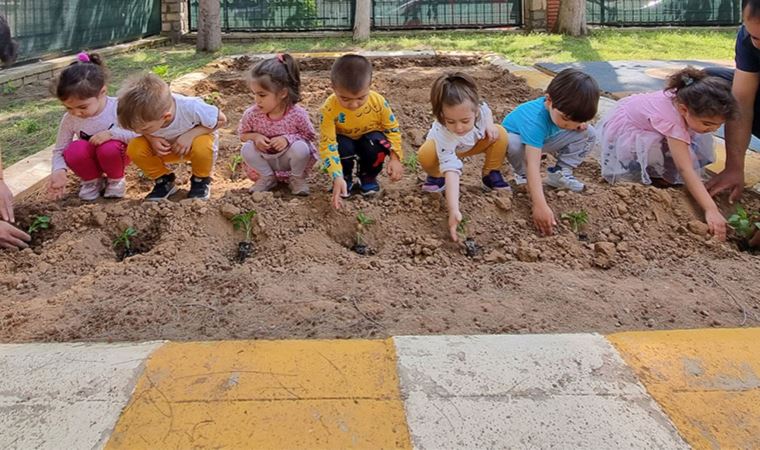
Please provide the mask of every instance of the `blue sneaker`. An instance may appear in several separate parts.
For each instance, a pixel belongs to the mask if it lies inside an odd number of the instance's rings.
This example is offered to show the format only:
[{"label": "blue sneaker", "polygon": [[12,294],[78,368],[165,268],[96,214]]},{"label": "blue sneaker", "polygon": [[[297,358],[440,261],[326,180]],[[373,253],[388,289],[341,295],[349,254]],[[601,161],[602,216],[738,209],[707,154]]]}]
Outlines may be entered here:
[{"label": "blue sneaker", "polygon": [[507,182],[503,178],[501,174],[498,170],[493,170],[487,175],[482,178],[483,185],[486,190],[511,191],[511,188]]},{"label": "blue sneaker", "polygon": [[380,191],[380,186],[376,178],[368,178],[361,181],[361,192],[363,196],[367,197],[377,195]]},{"label": "blue sneaker", "polygon": [[439,177],[427,176],[425,183],[422,185],[421,189],[425,192],[432,193],[436,193],[441,192],[445,190],[445,177]]}]

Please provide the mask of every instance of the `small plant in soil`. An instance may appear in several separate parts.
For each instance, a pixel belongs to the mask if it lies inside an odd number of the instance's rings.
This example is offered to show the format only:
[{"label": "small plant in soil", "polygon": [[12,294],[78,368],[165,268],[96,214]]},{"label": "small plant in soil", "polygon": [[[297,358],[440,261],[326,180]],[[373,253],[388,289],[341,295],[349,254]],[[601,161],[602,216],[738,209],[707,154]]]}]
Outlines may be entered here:
[{"label": "small plant in soil", "polygon": [[736,213],[730,216],[727,221],[729,225],[734,231],[739,240],[739,245],[742,250],[746,250],[749,249],[749,242],[760,227],[760,213],[754,212],[749,212],[741,205],[737,205]]},{"label": "small plant in soil", "polygon": [[480,250],[479,246],[478,246],[473,238],[468,237],[467,232],[467,226],[470,221],[468,218],[463,216],[457,227],[456,231],[459,236],[465,247],[465,255],[471,258],[477,256]]},{"label": "small plant in soil", "polygon": [[113,248],[119,250],[117,249],[121,248],[121,254],[119,258],[121,261],[136,254],[136,253],[132,240],[137,234],[137,231],[132,227],[127,227],[113,242]]},{"label": "small plant in soil", "polygon": [[43,229],[48,229],[50,226],[51,220],[49,216],[43,215],[39,215],[41,216],[36,216],[26,232],[30,235],[32,235]]},{"label": "small plant in soil", "polygon": [[351,249],[360,255],[367,255],[369,250],[364,240],[364,233],[369,225],[373,224],[374,220],[369,217],[361,210],[356,216],[357,222],[356,229],[355,242],[353,248]]},{"label": "small plant in soil", "polygon": [[587,211],[582,210],[578,211],[573,211],[561,214],[561,220],[565,220],[569,222],[572,230],[578,237],[578,239],[583,241],[588,239],[587,235],[581,231],[588,222],[589,220]]},{"label": "small plant in soil", "polygon": [[230,177],[233,181],[237,176],[237,169],[242,162],[243,162],[243,158],[241,154],[236,154],[231,157],[228,166],[230,169],[231,173]]},{"label": "small plant in soil", "polygon": [[412,152],[409,152],[405,159],[403,160],[403,164],[408,170],[412,172],[416,172],[417,171],[418,161],[417,154]]},{"label": "small plant in soil", "polygon": [[234,216],[231,219],[235,230],[243,229],[245,233],[245,240],[238,243],[237,261],[242,263],[253,253],[253,244],[251,240],[253,228],[253,220],[257,213],[254,209]]}]

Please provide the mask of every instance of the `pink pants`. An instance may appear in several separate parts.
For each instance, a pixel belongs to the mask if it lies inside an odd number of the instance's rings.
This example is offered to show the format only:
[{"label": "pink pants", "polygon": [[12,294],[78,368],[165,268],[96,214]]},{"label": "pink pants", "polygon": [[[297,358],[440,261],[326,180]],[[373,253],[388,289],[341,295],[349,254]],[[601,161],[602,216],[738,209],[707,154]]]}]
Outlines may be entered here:
[{"label": "pink pants", "polygon": [[71,143],[63,152],[64,159],[68,167],[79,177],[84,181],[90,181],[99,178],[104,174],[110,179],[124,178],[125,169],[130,161],[126,153],[126,144],[116,140],[110,140],[96,147],[85,140],[78,140]]}]

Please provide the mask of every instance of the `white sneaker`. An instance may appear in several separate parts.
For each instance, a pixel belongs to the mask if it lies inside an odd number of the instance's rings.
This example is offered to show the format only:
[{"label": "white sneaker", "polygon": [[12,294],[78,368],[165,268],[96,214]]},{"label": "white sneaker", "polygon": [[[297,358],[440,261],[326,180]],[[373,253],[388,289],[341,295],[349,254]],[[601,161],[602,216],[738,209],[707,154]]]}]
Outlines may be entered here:
[{"label": "white sneaker", "polygon": [[585,185],[574,177],[571,169],[555,167],[550,167],[548,170],[548,175],[546,180],[546,184],[555,188],[562,189],[567,189],[576,192],[584,191]]},{"label": "white sneaker", "polygon": [[80,187],[79,196],[81,200],[88,201],[92,201],[96,200],[100,196],[105,184],[104,180],[102,178],[98,178],[93,180],[82,182]]},{"label": "white sneaker", "polygon": [[126,183],[124,177],[117,179],[107,179],[106,187],[104,194],[103,193],[104,198],[124,198],[126,191]]},{"label": "white sneaker", "polygon": [[518,186],[527,184],[527,178],[523,175],[515,173],[514,176],[514,184]]},{"label": "white sneaker", "polygon": [[277,180],[275,176],[261,176],[249,190],[250,193],[259,192],[265,192],[270,190],[277,186]]}]

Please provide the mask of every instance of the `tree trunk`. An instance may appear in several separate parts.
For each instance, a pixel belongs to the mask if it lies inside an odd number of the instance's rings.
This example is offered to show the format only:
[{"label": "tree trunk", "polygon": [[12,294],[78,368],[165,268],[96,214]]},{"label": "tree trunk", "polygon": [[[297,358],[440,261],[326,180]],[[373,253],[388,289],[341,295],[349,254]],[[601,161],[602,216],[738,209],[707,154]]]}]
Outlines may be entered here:
[{"label": "tree trunk", "polygon": [[561,0],[556,29],[558,33],[574,36],[580,36],[588,34],[586,14],[586,0]]},{"label": "tree trunk", "polygon": [[196,44],[196,50],[201,51],[215,52],[220,49],[222,44],[221,31],[221,0],[200,0],[198,14],[198,28]]},{"label": "tree trunk", "polygon": [[356,0],[353,36],[353,41],[367,41],[370,37],[371,13],[372,4],[372,0]]}]

